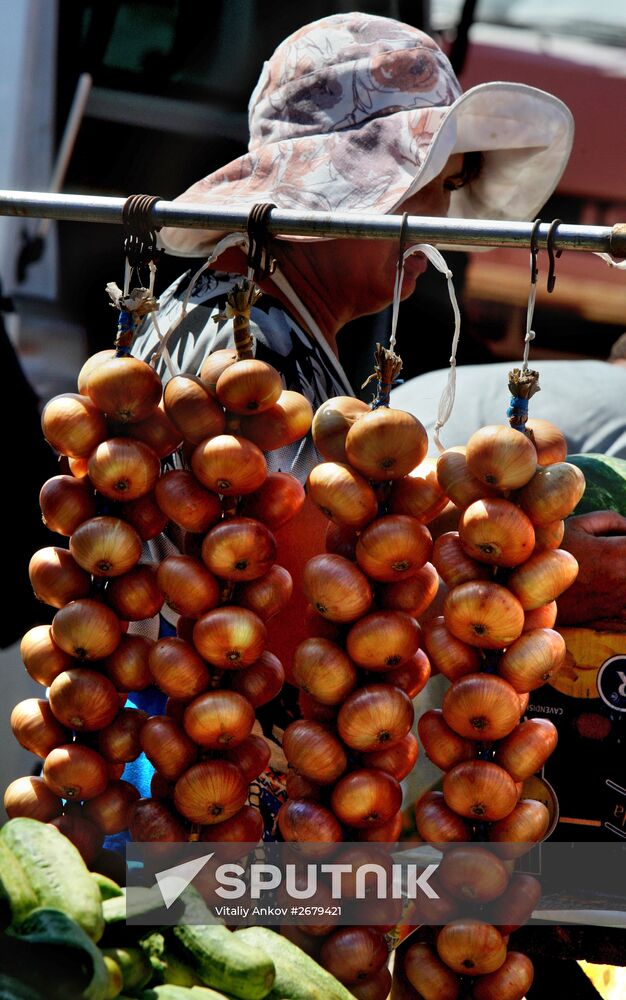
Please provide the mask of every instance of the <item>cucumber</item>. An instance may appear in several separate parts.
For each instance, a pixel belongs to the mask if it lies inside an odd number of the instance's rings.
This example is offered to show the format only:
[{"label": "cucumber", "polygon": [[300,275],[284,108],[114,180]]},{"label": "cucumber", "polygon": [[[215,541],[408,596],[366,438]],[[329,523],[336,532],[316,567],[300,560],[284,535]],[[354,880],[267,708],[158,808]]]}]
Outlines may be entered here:
[{"label": "cucumber", "polygon": [[191,989],[184,987],[167,984],[155,987],[151,989],[144,991],[141,996],[141,1000],[232,1000],[224,994],[205,987],[201,987],[195,986]]},{"label": "cucumber", "polygon": [[101,901],[122,896],[124,895],[124,891],[115,881],[100,873],[90,872],[90,874],[98,886],[100,894]]},{"label": "cucumber", "polygon": [[205,985],[227,992],[242,1000],[261,1000],[269,994],[274,984],[275,976],[274,964],[264,951],[256,947],[250,947],[222,925],[183,925],[172,928],[171,939],[174,949],[189,963]]},{"label": "cucumber", "polygon": [[138,947],[101,948],[104,956],[112,959],[119,967],[122,973],[124,990],[134,990],[143,989],[151,980],[153,971],[149,960],[144,951]]},{"label": "cucumber", "polygon": [[262,950],[273,960],[276,972],[274,987],[266,1000],[354,1000],[353,995],[329,973],[318,965],[314,960],[289,940],[275,932],[263,927],[246,927],[235,932],[234,937],[250,947]]},{"label": "cucumber", "polygon": [[[93,941],[97,942],[103,934],[104,926],[99,888],[74,845],[53,826],[30,818],[21,817],[10,820],[0,831],[0,842],[3,846],[0,876],[11,906],[14,922],[19,922],[37,906],[60,910],[76,921]],[[13,873],[7,871],[7,866],[12,858]]]}]

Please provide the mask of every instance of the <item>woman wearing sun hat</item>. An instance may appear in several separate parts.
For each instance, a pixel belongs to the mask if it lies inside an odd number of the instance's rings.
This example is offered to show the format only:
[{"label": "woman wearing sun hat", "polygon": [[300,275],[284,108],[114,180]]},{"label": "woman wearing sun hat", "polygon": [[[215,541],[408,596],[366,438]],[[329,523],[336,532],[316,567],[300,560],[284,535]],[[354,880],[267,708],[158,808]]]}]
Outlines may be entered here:
[{"label": "woman wearing sun hat", "polygon": [[[520,220],[533,218],[557,185],[572,147],[572,115],[560,100],[535,88],[513,83],[484,83],[463,94],[446,56],[428,35],[396,20],[360,13],[336,14],[303,27],[282,42],[265,65],[249,103],[250,151],[192,186],[176,200],[220,207],[248,208],[266,201],[284,209],[369,212]],[[302,239],[271,240],[277,271],[259,283],[264,294],[251,311],[257,356],[281,371],[287,388],[303,391],[315,408],[332,395],[354,394],[337,357],[335,335],[349,320],[384,309],[392,300],[397,252],[394,241]],[[194,280],[188,271],[160,297],[159,324],[175,371],[197,374],[207,354],[233,344],[232,320],[213,320],[223,312],[228,291],[248,271],[240,237],[222,242],[227,233],[167,228],[159,236],[168,253],[212,259],[211,267]],[[324,549],[325,520],[309,504],[300,515],[277,533],[278,561],[292,572],[296,592],[289,610],[274,619],[270,648],[288,662],[304,631],[304,598],[296,591],[307,558]],[[318,457],[310,440],[269,454],[269,468],[291,472],[303,481]],[[148,318],[132,350],[145,359],[159,352],[159,336]],[[411,294],[428,261],[418,254],[408,260],[401,293]],[[278,739],[289,717],[276,712],[274,731]],[[153,554],[159,559],[176,548],[168,544]],[[169,375],[161,355],[157,366],[165,382]],[[177,615],[165,613],[171,628]]]}]

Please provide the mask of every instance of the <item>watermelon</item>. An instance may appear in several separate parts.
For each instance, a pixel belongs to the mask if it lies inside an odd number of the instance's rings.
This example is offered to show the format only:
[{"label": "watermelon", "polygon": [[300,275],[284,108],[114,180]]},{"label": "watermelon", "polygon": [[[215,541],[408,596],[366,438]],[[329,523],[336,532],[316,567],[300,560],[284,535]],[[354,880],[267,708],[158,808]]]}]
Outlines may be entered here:
[{"label": "watermelon", "polygon": [[573,512],[576,515],[601,510],[612,510],[626,516],[626,460],[598,453],[567,455],[567,461],[577,466],[585,474],[586,486],[584,494]]}]

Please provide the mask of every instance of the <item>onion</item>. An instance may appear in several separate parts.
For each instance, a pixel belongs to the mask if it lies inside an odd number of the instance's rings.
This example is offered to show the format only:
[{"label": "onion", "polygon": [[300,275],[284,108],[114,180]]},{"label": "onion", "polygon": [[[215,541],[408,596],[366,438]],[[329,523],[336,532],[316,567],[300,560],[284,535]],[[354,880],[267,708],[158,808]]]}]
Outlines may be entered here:
[{"label": "onion", "polygon": [[266,769],[270,761],[271,753],[269,745],[263,737],[255,735],[251,735],[236,746],[230,746],[220,754],[224,759],[237,766],[242,773],[247,784],[257,779]]},{"label": "onion", "polygon": [[364,756],[363,762],[365,767],[380,769],[393,776],[396,780],[401,781],[412,771],[419,754],[419,748],[417,740],[413,733],[409,732],[391,747],[369,753]]},{"label": "onion", "polygon": [[225,748],[239,744],[250,734],[255,721],[254,710],[249,702],[241,695],[234,691],[221,690],[207,692],[198,696],[188,705],[184,715],[184,728],[192,740],[203,747],[213,749]]},{"label": "onion", "polygon": [[298,697],[298,705],[302,718],[323,722],[334,722],[337,712],[336,706],[331,706],[321,703],[304,691],[300,691]]},{"label": "onion", "polygon": [[417,832],[422,839],[428,843],[443,844],[454,842],[467,842],[471,839],[472,833],[471,826],[447,805],[441,792],[433,791],[423,794],[415,806],[415,816]]},{"label": "onion", "polygon": [[458,531],[450,531],[444,533],[437,538],[434,544],[432,556],[433,565],[448,588],[452,588],[460,584],[480,579],[487,580],[492,578],[492,572],[488,566],[467,554],[461,543]]},{"label": "onion", "polygon": [[578,563],[572,554],[562,549],[539,551],[529,558],[525,563],[513,570],[506,584],[519,601],[524,611],[533,610],[554,600],[573,583],[578,574]]},{"label": "onion", "polygon": [[345,443],[347,462],[371,480],[380,482],[399,479],[410,473],[425,458],[428,448],[428,439],[424,427],[416,417],[405,411],[384,407],[379,407],[365,414],[355,422],[348,432]]},{"label": "onion", "polygon": [[44,699],[30,698],[21,701],[13,708],[10,719],[10,723],[13,734],[23,748],[41,758],[45,758],[50,751],[61,744],[67,743],[71,736],[70,732],[58,721],[52,712],[48,702]]},{"label": "onion", "polygon": [[87,596],[91,588],[91,577],[76,562],[71,554],[64,548],[48,546],[35,552],[29,561],[29,576],[31,585],[37,599],[56,608],[62,608],[70,601]]},{"label": "onion", "polygon": [[427,655],[419,648],[411,659],[389,671],[385,671],[384,682],[399,688],[407,694],[410,699],[414,699],[424,688],[431,675],[431,667]]},{"label": "onion", "polygon": [[91,865],[102,848],[103,840],[103,833],[94,823],[84,816],[83,811],[79,813],[67,813],[51,820],[50,824],[60,831],[77,849],[86,865]]},{"label": "onion", "polygon": [[147,713],[139,709],[122,707],[116,717],[110,724],[99,731],[97,737],[97,748],[106,761],[118,764],[123,764],[137,759],[142,750],[141,735],[143,727],[148,719]]},{"label": "onion", "polygon": [[26,632],[21,641],[20,648],[20,654],[28,673],[33,680],[48,688],[56,676],[73,665],[74,661],[72,657],[61,649],[54,641],[50,625],[37,625]]},{"label": "onion", "polygon": [[83,808],[83,816],[96,825],[103,834],[110,835],[121,832],[128,827],[128,818],[131,805],[139,799],[139,793],[135,787],[127,781],[120,780],[118,781],[111,781],[105,791],[88,801]]},{"label": "onion", "polygon": [[66,799],[78,801],[94,798],[105,790],[109,782],[107,763],[101,755],[88,747],[75,743],[70,743],[52,750],[45,759],[43,770],[43,778],[47,786],[54,794]]},{"label": "onion", "polygon": [[[286,802],[281,806],[277,816],[278,829],[284,841],[292,843],[305,843],[307,857],[324,858],[334,853],[337,843],[342,841],[342,833],[340,825],[333,813],[323,806],[313,801],[293,799]],[[310,847],[315,843],[315,848]]]},{"label": "onion", "polygon": [[366,927],[343,927],[331,934],[323,943],[320,955],[320,960],[323,967],[342,983],[347,984],[357,983],[367,979],[377,973],[388,961],[388,948],[382,935]]},{"label": "onion", "polygon": [[456,898],[481,904],[493,900],[503,893],[509,881],[509,874],[503,862],[492,852],[476,844],[451,847],[444,855],[438,870],[438,874],[446,890]]},{"label": "onion", "polygon": [[486,425],[471,435],[466,447],[466,458],[469,472],[482,482],[503,490],[521,488],[534,476],[537,464],[537,454],[530,438],[508,425]]},{"label": "onion", "polygon": [[463,511],[459,523],[459,540],[464,550],[470,557],[494,566],[513,567],[523,562],[532,554],[535,544],[535,534],[531,521],[516,505],[507,500],[486,498],[473,503]]},{"label": "onion", "polygon": [[437,460],[437,476],[439,484],[451,501],[458,507],[463,509],[477,500],[490,496],[497,496],[498,492],[495,488],[488,486],[475,477],[470,471],[467,464],[465,446],[455,446],[443,452]]},{"label": "onion", "polygon": [[240,514],[249,518],[254,518],[264,523],[270,530],[275,531],[298,514],[304,504],[305,496],[303,487],[295,477],[289,474],[281,472],[270,473],[260,488],[255,492],[244,497],[238,509]]},{"label": "onion", "polygon": [[419,618],[430,606],[437,594],[439,587],[439,577],[437,571],[431,563],[427,562],[411,577],[395,583],[389,583],[379,588],[378,599],[382,607],[388,610],[397,610],[405,612],[415,618]]},{"label": "onion", "polygon": [[414,518],[404,515],[386,515],[371,522],[360,534],[356,547],[356,558],[362,570],[372,579],[382,582],[392,582],[412,576],[423,566],[430,556],[432,545],[432,540],[428,529]]},{"label": "onion", "polygon": [[220,859],[235,860],[242,856],[241,844],[255,845],[262,840],[264,829],[263,820],[259,809],[246,804],[236,813],[225,821],[211,825],[202,833],[200,840],[204,842],[225,844],[226,843],[236,843],[235,851],[220,850]]},{"label": "onion", "polygon": [[362,528],[377,516],[378,506],[376,495],[366,479],[347,465],[333,462],[327,462],[316,465],[309,474],[306,485],[309,498],[321,511],[324,515],[334,522],[357,530]]},{"label": "onion", "polygon": [[225,409],[232,413],[242,414],[263,412],[276,403],[283,389],[281,377],[274,367],[260,360],[253,358],[238,360],[236,364],[225,369],[218,378],[215,391],[219,401]]},{"label": "onion", "polygon": [[252,416],[242,416],[239,421],[239,433],[254,443],[264,452],[271,451],[287,446],[305,437],[310,429],[313,417],[312,405],[301,393],[290,390],[283,390],[275,403],[262,413]]},{"label": "onion", "polygon": [[287,771],[285,782],[285,789],[288,799],[307,799],[320,800],[322,793],[322,787],[311,781],[289,767]]},{"label": "onion", "polygon": [[347,559],[352,562],[356,562],[356,546],[358,539],[358,532],[351,528],[329,522],[326,529],[325,542],[325,551],[328,553],[339,555]]},{"label": "onion", "polygon": [[158,585],[156,567],[146,564],[135,567],[125,574],[116,577],[108,585],[106,593],[107,599],[119,616],[126,621],[137,621],[151,618],[158,614],[164,602],[164,597]]},{"label": "onion", "polygon": [[500,677],[484,673],[469,674],[454,682],[445,695],[443,703],[443,717],[447,724],[459,735],[468,739],[487,741],[499,740],[508,735],[518,725],[520,708],[515,688]]},{"label": "onion", "polygon": [[266,622],[285,607],[290,601],[293,589],[293,583],[291,575],[284,567],[274,564],[265,574],[257,579],[240,584],[237,590],[237,600],[239,605],[252,611],[260,617],[262,621]]},{"label": "onion", "polygon": [[304,691],[323,704],[330,705],[340,705],[357,684],[357,673],[353,664],[343,649],[329,640],[322,638],[308,638],[299,644],[294,653],[292,672],[293,681]]},{"label": "onion", "polygon": [[496,971],[506,959],[506,945],[497,929],[491,925],[475,920],[464,919],[451,922],[439,931],[436,944],[439,956],[449,968],[462,975],[477,976]]},{"label": "onion", "polygon": [[[475,737],[468,739],[461,736],[447,724],[443,712],[439,709],[431,709],[422,714],[418,721],[418,735],[427,756],[435,766],[446,771],[462,761],[469,760],[476,756],[476,746],[472,741]],[[468,675],[472,676],[487,676],[485,675]]]},{"label": "onion", "polygon": [[541,768],[555,749],[559,734],[553,723],[546,719],[532,718],[520,724],[496,747],[495,762],[509,772],[515,781],[524,781]]},{"label": "onion", "polygon": [[85,392],[89,375],[99,364],[116,356],[116,349],[112,348],[99,351],[87,358],[80,370],[77,379],[77,384],[78,392],[84,394]]},{"label": "onion", "polygon": [[527,852],[532,845],[542,840],[548,830],[550,819],[548,809],[543,803],[533,799],[521,799],[514,808],[510,814],[490,826],[488,834],[490,842],[499,844],[498,852],[501,858],[514,859]]},{"label": "onion", "polygon": [[368,614],[351,626],[346,639],[346,646],[348,654],[355,663],[369,670],[382,671],[396,667],[410,659],[417,651],[420,640],[420,630],[416,622],[411,616],[399,611],[381,611]]},{"label": "onion", "polygon": [[410,945],[404,956],[404,972],[409,982],[424,1000],[458,1000],[461,994],[461,986],[458,978],[437,956],[433,950],[427,943],[419,941]]},{"label": "onion", "polygon": [[141,748],[162,778],[169,782],[174,782],[195,762],[198,753],[197,748],[182,728],[172,718],[155,715],[148,719],[141,728],[140,737]]},{"label": "onion", "polygon": [[342,630],[339,624],[332,621],[319,614],[315,608],[310,604],[305,605],[303,617],[303,632],[306,636],[318,638],[326,638],[332,641],[339,641],[342,637]]},{"label": "onion", "polygon": [[98,445],[108,437],[108,429],[104,414],[100,412],[86,396],[73,393],[65,393],[54,397],[46,403],[42,412],[41,423],[44,436],[53,449],[72,458],[87,458]]},{"label": "onion", "polygon": [[217,381],[222,372],[228,367],[238,361],[237,351],[233,348],[227,348],[215,351],[205,357],[200,370],[200,379],[212,396],[215,396],[215,390]]},{"label": "onion", "polygon": [[235,496],[254,492],[261,487],[267,477],[267,465],[262,451],[251,442],[243,438],[227,434],[222,434],[201,442],[194,451],[191,462],[193,472],[203,485],[214,492],[224,495]]},{"label": "onion", "polygon": [[203,658],[220,669],[237,669],[246,667],[258,660],[264,649],[267,637],[267,629],[259,617],[247,609],[234,606],[224,606],[208,612],[198,619],[193,631],[193,641],[196,648]]},{"label": "onion", "polygon": [[49,701],[51,710],[62,725],[74,730],[95,731],[109,725],[117,714],[119,706],[118,693],[109,679],[97,671],[82,667],[65,670],[55,678],[49,690]]},{"label": "onion", "polygon": [[499,649],[507,646],[520,636],[524,622],[524,615],[522,605],[508,589],[498,584],[484,581],[472,581],[453,588],[448,594],[444,603],[444,617],[447,628],[460,640],[482,648]]},{"label": "onion", "polygon": [[557,613],[557,605],[555,600],[548,604],[526,612],[525,614],[524,633],[537,628],[553,628],[556,621]]},{"label": "onion", "polygon": [[402,800],[402,790],[398,781],[389,774],[380,770],[365,768],[359,770],[355,770],[341,778],[334,787],[331,797],[331,808],[339,820],[346,825],[359,829],[386,823],[400,808]]},{"label": "onion", "polygon": [[254,580],[264,576],[275,562],[276,554],[276,540],[267,527],[260,522],[250,518],[234,517],[213,527],[206,536],[202,545],[202,559],[210,571],[220,578],[235,582]]},{"label": "onion", "polygon": [[354,835],[359,842],[394,844],[398,842],[404,827],[403,813],[400,809],[387,823],[370,828],[354,831]]},{"label": "onion", "polygon": [[404,477],[394,480],[391,491],[389,509],[391,514],[405,514],[413,517],[426,525],[442,512],[448,503],[448,499],[437,478],[437,464],[434,458],[428,456]]},{"label": "onion", "polygon": [[279,659],[273,654],[266,650],[254,664],[242,671],[234,671],[229,676],[229,686],[248,700],[254,709],[261,707],[274,699],[279,694],[283,687],[285,679],[285,671]]},{"label": "onion", "polygon": [[170,608],[180,614],[191,618],[195,618],[216,606],[220,598],[220,588],[218,582],[200,561],[188,555],[171,555],[162,560],[158,567],[156,577],[158,586]]},{"label": "onion", "polygon": [[179,374],[170,379],[164,389],[163,404],[166,414],[187,442],[197,445],[206,439],[223,432],[226,419],[222,408],[198,377],[186,374]]},{"label": "onion", "polygon": [[539,467],[532,478],[516,496],[516,500],[534,524],[544,526],[567,517],[577,505],[585,490],[585,476],[578,467],[568,462],[558,462],[545,467]]},{"label": "onion", "polygon": [[187,835],[183,825],[162,802],[146,798],[141,798],[130,807],[128,818],[129,832],[132,840],[136,842],[183,842],[187,840]]},{"label": "onion", "polygon": [[555,630],[547,628],[538,628],[526,632],[508,647],[498,663],[498,673],[517,691],[522,693],[534,690],[550,680],[564,665],[566,653],[565,641],[560,633]]},{"label": "onion", "polygon": [[167,515],[161,510],[156,501],[154,491],[134,500],[120,504],[119,512],[122,519],[132,525],[144,542],[152,539],[164,531],[169,519]]},{"label": "onion", "polygon": [[191,822],[209,825],[227,820],[241,809],[245,804],[248,791],[248,786],[242,773],[238,767],[228,761],[212,760],[193,764],[177,781],[174,790],[174,800],[177,810]]},{"label": "onion", "polygon": [[349,696],[340,709],[337,721],[338,733],[345,744],[353,749],[363,752],[371,752],[392,747],[406,736],[412,726],[414,715],[411,699],[402,691],[392,685],[382,684],[373,684],[360,687]]},{"label": "onion", "polygon": [[351,984],[350,992],[358,1000],[387,1000],[392,986],[392,977],[388,968],[384,965],[376,974],[357,984]]},{"label": "onion", "polygon": [[218,521],[221,515],[221,505],[217,495],[206,490],[190,471],[176,469],[165,473],[158,481],[155,488],[156,502],[167,518],[183,529],[192,532],[205,532]]},{"label": "onion", "polygon": [[322,785],[333,784],[346,769],[348,761],[346,754],[339,740],[323,725],[312,720],[299,720],[288,725],[283,734],[282,747],[289,765],[305,777]]},{"label": "onion", "polygon": [[535,525],[535,551],[539,551],[547,549],[554,549],[560,547],[564,537],[565,523],[562,519],[548,523],[544,526]]},{"label": "onion", "polygon": [[102,516],[89,519],[76,529],[70,539],[70,551],[74,559],[85,571],[94,575],[108,577],[122,575],[134,567],[141,557],[142,545],[140,537],[132,526],[118,518],[109,516]]},{"label": "onion", "polygon": [[533,417],[527,420],[525,428],[535,446],[538,456],[537,461],[540,466],[545,466],[564,461],[568,450],[566,438],[558,427],[547,420]]},{"label": "onion", "polygon": [[168,457],[183,445],[183,436],[178,430],[161,407],[157,406],[148,417],[141,421],[130,424],[114,424],[113,429],[113,436],[127,436],[144,443],[161,459]]},{"label": "onion", "polygon": [[88,468],[89,478],[98,492],[110,499],[130,501],[150,493],[155,485],[160,473],[160,460],[153,450],[141,441],[118,437],[103,442],[94,449],[88,460]]},{"label": "onion", "polygon": [[518,797],[514,781],[504,769],[488,761],[478,760],[468,760],[455,765],[443,778],[443,792],[446,804],[461,816],[475,820],[497,821],[509,815],[515,807]]},{"label": "onion", "polygon": [[481,666],[481,660],[479,652],[469,644],[458,639],[449,631],[443,617],[436,617],[424,623],[422,635],[425,648],[432,665],[450,681],[454,681],[461,677],[479,670]]},{"label": "onion", "polygon": [[124,635],[114,652],[102,662],[102,669],[119,691],[142,691],[154,682],[149,667],[149,654],[154,641],[139,635]]},{"label": "onion", "polygon": [[327,400],[317,409],[313,418],[311,429],[314,443],[318,452],[327,460],[344,463],[347,461],[345,443],[348,432],[356,420],[371,411],[367,403],[357,398],[350,396],[336,396]]},{"label": "onion", "polygon": [[4,794],[4,805],[8,818],[27,817],[43,822],[47,822],[61,813],[63,804],[60,796],[52,792],[42,777],[24,776],[13,780],[7,787]]},{"label": "onion", "polygon": [[118,422],[125,423],[133,423],[147,418],[160,401],[162,393],[161,380],[153,368],[145,362],[130,356],[116,356],[97,365],[89,372],[86,383],[86,393],[96,406]]},{"label": "onion", "polygon": [[354,621],[362,616],[370,607],[372,600],[372,593],[370,585],[364,573],[350,561],[341,556],[329,554],[323,554],[310,558],[305,566],[302,581],[303,591],[318,613],[331,620],[343,623]]},{"label": "onion", "polygon": [[68,475],[58,475],[47,480],[42,487],[39,496],[42,518],[49,530],[68,536],[84,521],[96,514],[96,503],[93,491],[87,483]]},{"label": "onion", "polygon": [[474,1000],[523,1000],[532,984],[534,976],[533,964],[527,956],[519,952],[510,951],[507,955],[503,964],[498,970],[481,977],[476,982],[473,994]]},{"label": "onion", "polygon": [[510,934],[528,921],[539,903],[542,894],[540,882],[531,875],[514,872],[504,894],[491,904],[488,911],[488,919],[497,926],[502,934]]},{"label": "onion", "polygon": [[154,682],[164,693],[173,698],[190,700],[207,689],[210,683],[210,672],[206,665],[193,647],[182,639],[175,637],[165,637],[156,641],[150,650],[148,663]]}]

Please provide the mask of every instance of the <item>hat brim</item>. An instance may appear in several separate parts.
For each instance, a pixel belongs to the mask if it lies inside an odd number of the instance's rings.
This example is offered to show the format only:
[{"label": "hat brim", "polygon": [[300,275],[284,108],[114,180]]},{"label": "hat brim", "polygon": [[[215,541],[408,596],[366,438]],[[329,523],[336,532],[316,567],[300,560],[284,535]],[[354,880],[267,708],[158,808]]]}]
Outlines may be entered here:
[{"label": "hat brim", "polygon": [[[450,217],[521,221],[534,218],[560,181],[571,151],[575,126],[570,110],[557,97],[538,89],[519,83],[493,82],[474,86],[449,106],[400,111],[368,122],[360,128],[285,140],[269,144],[241,157],[191,186],[175,201],[216,208],[250,208],[258,202],[272,202],[282,209],[391,213],[441,172],[452,153],[482,151],[484,164],[477,178],[451,195]],[[225,232],[167,227],[160,232],[160,244],[168,253],[181,256],[208,256]]]}]

